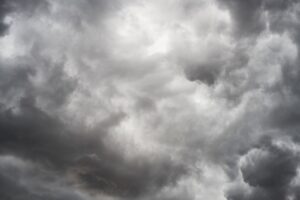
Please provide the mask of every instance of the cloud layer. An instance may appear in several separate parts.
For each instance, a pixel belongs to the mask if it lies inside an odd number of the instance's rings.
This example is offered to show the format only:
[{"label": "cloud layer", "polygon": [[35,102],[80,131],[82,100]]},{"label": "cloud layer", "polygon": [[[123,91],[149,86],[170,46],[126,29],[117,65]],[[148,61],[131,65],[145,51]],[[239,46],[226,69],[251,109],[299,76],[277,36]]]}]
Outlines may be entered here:
[{"label": "cloud layer", "polygon": [[208,1],[202,0],[168,1],[124,0],[41,0],[1,0],[0,5],[0,183],[0,198],[14,200],[59,199],[92,200],[174,200],[178,199],[205,200],[295,200],[300,198],[299,150],[300,94],[299,86],[300,4],[297,0],[218,0]]}]

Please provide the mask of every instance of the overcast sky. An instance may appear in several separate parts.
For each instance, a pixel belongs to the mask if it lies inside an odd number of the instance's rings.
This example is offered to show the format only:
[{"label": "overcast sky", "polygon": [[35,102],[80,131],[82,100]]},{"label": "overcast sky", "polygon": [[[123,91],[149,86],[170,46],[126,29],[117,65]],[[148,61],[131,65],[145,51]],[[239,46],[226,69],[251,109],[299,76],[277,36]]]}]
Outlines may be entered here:
[{"label": "overcast sky", "polygon": [[258,200],[300,200],[300,0],[0,0],[0,200]]}]

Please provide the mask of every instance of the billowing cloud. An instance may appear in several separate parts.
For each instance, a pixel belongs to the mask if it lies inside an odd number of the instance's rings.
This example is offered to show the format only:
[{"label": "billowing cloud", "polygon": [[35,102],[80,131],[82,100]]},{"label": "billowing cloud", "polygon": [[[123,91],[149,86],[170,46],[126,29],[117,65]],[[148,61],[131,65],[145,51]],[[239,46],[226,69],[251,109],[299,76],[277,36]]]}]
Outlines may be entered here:
[{"label": "billowing cloud", "polygon": [[46,0],[40,1],[2,0],[0,4],[0,169],[0,199],[37,199],[120,200],[135,199],[139,200],[204,199],[222,200],[299,199],[299,161],[299,88],[299,16],[300,2],[293,0],[255,0],[251,1],[233,0],[140,1],[134,0],[87,0]]}]

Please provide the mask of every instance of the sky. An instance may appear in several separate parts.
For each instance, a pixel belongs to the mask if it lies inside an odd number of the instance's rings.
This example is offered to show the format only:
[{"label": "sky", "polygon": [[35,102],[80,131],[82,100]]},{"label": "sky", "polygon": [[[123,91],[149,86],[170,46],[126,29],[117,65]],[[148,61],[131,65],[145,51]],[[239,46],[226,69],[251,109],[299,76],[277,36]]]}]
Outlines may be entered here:
[{"label": "sky", "polygon": [[0,0],[0,199],[7,200],[236,200],[300,200],[300,53],[300,1],[296,0],[47,0]]}]

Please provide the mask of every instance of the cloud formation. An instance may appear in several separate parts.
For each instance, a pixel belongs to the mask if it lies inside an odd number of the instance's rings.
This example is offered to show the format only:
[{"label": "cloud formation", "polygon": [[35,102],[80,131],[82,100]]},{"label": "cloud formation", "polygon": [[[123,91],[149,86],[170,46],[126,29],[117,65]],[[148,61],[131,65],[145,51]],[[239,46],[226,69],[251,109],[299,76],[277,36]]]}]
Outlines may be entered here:
[{"label": "cloud formation", "polygon": [[300,75],[298,48],[300,44],[299,3],[295,0],[214,0],[158,1],[114,0],[110,1],[98,0],[42,0],[2,0],[0,4],[0,183],[0,199],[25,199],[125,200],[129,199],[146,200],[206,199],[221,200],[237,200],[296,199],[300,198],[299,149],[299,122],[300,92],[298,88]]}]

